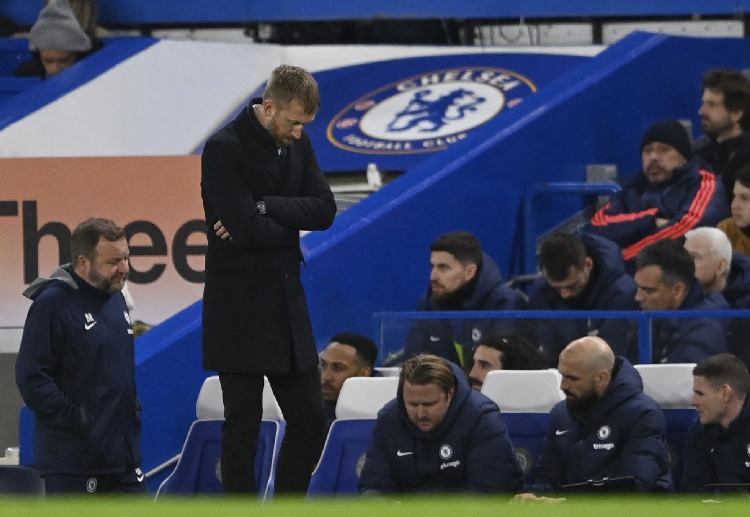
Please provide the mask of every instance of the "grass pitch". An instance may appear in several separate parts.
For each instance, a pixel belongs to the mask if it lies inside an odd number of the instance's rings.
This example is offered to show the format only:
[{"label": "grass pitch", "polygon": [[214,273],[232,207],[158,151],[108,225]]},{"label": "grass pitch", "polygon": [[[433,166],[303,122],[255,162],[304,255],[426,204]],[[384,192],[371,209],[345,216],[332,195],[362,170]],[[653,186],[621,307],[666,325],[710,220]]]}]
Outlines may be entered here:
[{"label": "grass pitch", "polygon": [[252,516],[273,517],[442,517],[474,516],[573,517],[589,516],[606,517],[691,517],[746,516],[750,514],[750,498],[744,495],[723,498],[719,501],[709,502],[693,496],[629,497],[575,497],[561,503],[511,503],[508,497],[490,496],[451,496],[437,495],[398,499],[325,498],[310,500],[299,498],[277,498],[273,501],[262,503],[255,500],[221,497],[194,497],[161,499],[155,502],[150,498],[137,499],[97,496],[78,498],[51,498],[44,500],[24,498],[0,498],[0,516],[27,517],[53,516],[58,517],[182,517],[189,516],[214,517]]}]

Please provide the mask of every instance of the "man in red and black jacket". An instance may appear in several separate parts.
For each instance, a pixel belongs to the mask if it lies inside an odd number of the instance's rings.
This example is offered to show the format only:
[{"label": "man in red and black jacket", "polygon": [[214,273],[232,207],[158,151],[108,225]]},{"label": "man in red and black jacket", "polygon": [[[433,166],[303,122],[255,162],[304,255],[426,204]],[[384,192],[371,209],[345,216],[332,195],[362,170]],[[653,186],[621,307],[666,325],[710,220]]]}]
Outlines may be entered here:
[{"label": "man in red and black jacket", "polygon": [[623,190],[594,215],[586,231],[603,236],[617,243],[622,248],[625,261],[631,261],[646,246],[663,239],[679,239],[689,230],[699,226],[715,226],[730,213],[724,188],[721,182],[705,163],[693,156],[689,137],[684,127],[676,119],[656,123],[645,132],[641,145],[643,169],[642,173],[623,179]]}]

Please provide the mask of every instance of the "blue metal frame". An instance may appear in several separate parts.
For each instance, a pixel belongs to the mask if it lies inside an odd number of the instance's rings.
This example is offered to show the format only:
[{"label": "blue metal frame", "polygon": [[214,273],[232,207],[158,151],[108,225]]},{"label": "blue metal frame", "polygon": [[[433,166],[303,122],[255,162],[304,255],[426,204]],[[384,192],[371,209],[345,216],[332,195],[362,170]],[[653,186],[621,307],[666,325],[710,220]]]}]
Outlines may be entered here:
[{"label": "blue metal frame", "polygon": [[536,270],[536,226],[535,207],[536,201],[540,196],[557,195],[579,195],[583,196],[598,195],[612,195],[621,191],[621,186],[614,182],[542,182],[531,185],[524,195],[523,210],[523,274],[533,274]]},{"label": "blue metal frame", "polygon": [[666,318],[675,319],[698,318],[750,318],[750,309],[731,309],[729,310],[686,310],[664,311],[540,311],[533,310],[519,311],[424,311],[378,312],[373,314],[373,319],[375,326],[374,334],[381,347],[381,358],[396,350],[383,350],[384,322],[389,321],[406,321],[436,319],[473,319],[551,319],[612,318],[637,320],[639,328],[639,362],[643,364],[651,363],[652,349],[652,320]]}]

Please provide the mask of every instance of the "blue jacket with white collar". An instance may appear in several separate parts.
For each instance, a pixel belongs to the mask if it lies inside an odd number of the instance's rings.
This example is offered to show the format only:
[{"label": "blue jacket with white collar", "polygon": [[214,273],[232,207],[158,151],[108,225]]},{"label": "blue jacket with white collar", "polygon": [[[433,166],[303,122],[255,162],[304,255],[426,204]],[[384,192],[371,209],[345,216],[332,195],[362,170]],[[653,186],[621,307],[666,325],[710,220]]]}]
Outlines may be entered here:
[{"label": "blue jacket with white collar", "polygon": [[23,294],[34,301],[28,312],[16,365],[16,381],[23,400],[35,414],[35,436],[34,443],[36,467],[42,474],[93,475],[124,472],[140,467],[141,416],[135,381],[134,337],[125,300],[121,292],[108,293],[95,288],[79,277],[69,264],[59,268],[50,278],[37,279]]},{"label": "blue jacket with white collar", "polygon": [[484,395],[470,388],[463,372],[457,365],[452,364],[456,385],[456,392],[443,421],[431,432],[423,432],[409,420],[403,398],[403,387],[399,386],[397,398],[389,402],[380,410],[373,432],[373,440],[367,452],[359,487],[363,494],[415,492],[512,492],[521,487],[522,475],[500,411],[496,404]]},{"label": "blue jacket with white collar", "polygon": [[556,491],[563,485],[608,478],[633,476],[640,491],[673,491],[670,462],[665,442],[666,430],[664,417],[661,409],[655,401],[643,393],[643,385],[639,374],[629,362],[621,357],[616,357],[611,383],[605,395],[584,411],[569,411],[565,401],[560,402],[550,411],[549,425],[542,452],[537,463],[537,483],[527,488],[531,491]]}]

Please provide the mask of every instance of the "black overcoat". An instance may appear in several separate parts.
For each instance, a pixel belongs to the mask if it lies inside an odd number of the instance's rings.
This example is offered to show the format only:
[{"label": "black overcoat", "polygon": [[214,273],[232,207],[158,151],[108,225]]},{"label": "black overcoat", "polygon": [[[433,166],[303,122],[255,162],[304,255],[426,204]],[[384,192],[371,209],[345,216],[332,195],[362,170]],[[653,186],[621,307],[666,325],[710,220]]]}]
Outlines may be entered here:
[{"label": "black overcoat", "polygon": [[[203,308],[203,367],[207,370],[231,373],[283,373],[306,370],[317,366],[318,358],[304,291],[300,279],[300,265],[303,260],[299,239],[299,230],[324,230],[332,224],[336,211],[333,194],[318,165],[309,137],[305,133],[281,154],[270,134],[258,123],[251,105],[207,141],[202,156],[201,190],[208,231],[208,243]],[[218,238],[212,228],[217,219],[221,221],[233,238],[229,241]],[[267,215],[261,215],[255,207],[258,200],[266,202]]]}]

